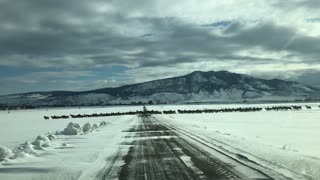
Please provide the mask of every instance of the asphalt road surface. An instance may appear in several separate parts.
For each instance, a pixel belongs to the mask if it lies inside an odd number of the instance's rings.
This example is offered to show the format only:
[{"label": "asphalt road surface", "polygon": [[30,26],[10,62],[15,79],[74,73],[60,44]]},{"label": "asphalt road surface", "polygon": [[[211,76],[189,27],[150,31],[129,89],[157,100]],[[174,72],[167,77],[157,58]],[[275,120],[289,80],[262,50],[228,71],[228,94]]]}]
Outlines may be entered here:
[{"label": "asphalt road surface", "polygon": [[[208,152],[208,147],[203,148],[205,145],[191,134],[187,132],[180,132],[179,130],[162,123],[153,117],[147,116],[141,116],[137,124],[124,132],[126,134],[123,141],[120,146],[119,153],[109,159],[109,165],[98,174],[97,179],[143,180],[185,180],[242,179],[273,179],[263,172],[240,163],[224,154],[219,152],[213,153]],[[233,161],[243,167],[236,167],[231,162]]]}]

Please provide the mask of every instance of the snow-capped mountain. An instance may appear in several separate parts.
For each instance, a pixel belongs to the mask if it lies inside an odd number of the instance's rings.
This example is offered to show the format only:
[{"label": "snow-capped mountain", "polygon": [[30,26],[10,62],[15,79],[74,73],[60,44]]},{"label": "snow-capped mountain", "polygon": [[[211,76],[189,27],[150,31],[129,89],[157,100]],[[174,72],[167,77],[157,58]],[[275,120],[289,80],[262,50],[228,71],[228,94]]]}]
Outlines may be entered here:
[{"label": "snow-capped mountain", "polygon": [[159,103],[176,103],[199,102],[240,102],[247,101],[251,102],[268,101],[285,101],[308,100],[315,100],[320,98],[320,90],[316,88],[292,81],[286,81],[277,79],[267,80],[253,77],[246,75],[233,73],[225,71],[212,71],[206,72],[196,71],[188,75],[152,81],[136,84],[123,86],[115,88],[106,88],[79,92],[65,91],[37,92],[0,96],[0,105],[8,106],[19,106],[23,105],[40,106],[68,106],[91,105],[126,104],[147,103],[145,102]]}]

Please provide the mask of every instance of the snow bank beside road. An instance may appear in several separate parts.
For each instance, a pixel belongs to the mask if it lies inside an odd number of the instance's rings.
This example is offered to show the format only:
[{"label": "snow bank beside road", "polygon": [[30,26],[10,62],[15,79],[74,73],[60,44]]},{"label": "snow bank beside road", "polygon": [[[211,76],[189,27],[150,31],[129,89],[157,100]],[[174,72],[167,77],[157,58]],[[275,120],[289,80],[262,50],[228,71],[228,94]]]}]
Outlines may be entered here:
[{"label": "snow bank beside road", "polygon": [[[51,146],[51,141],[55,139],[57,137],[50,133],[46,136],[47,135],[38,135],[36,139],[31,144],[30,141],[26,141],[22,146],[18,147],[13,151],[8,148],[0,146],[0,161],[18,158],[20,155],[24,153],[29,154],[39,154],[35,151],[38,150],[45,150],[45,148]],[[95,129],[93,129],[91,123],[86,123],[83,127],[83,132],[79,124],[71,122],[70,122],[65,129],[61,132],[57,131],[56,135],[77,135],[91,132],[97,129],[98,128],[97,124]],[[100,127],[107,125],[108,124],[104,121],[103,121],[99,124],[103,124]]]},{"label": "snow bank beside road", "polygon": [[75,118],[67,120],[51,120],[44,120],[43,116],[51,116],[55,115],[58,116],[70,114],[91,114],[95,113],[116,112],[122,112],[140,110],[143,108],[140,106],[136,106],[128,107],[118,106],[116,107],[104,107],[106,108],[99,107],[93,108],[89,107],[77,108],[68,108],[46,109],[22,110],[10,111],[10,114],[6,111],[0,111],[0,144],[7,147],[12,149],[22,142],[25,142],[32,139],[40,134],[44,134],[48,132],[54,132],[57,130],[63,130],[67,126],[70,121],[80,124],[84,124],[88,122],[94,124],[98,124],[102,121],[108,121],[117,118],[115,117],[89,118]]},{"label": "snow bank beside road", "polygon": [[[80,135],[57,135],[53,141],[50,141],[51,145],[42,150],[33,149],[34,153],[30,153],[30,150],[35,146],[28,142],[21,146],[21,153],[17,154],[17,158],[8,159],[0,163],[0,179],[29,180],[51,180],[55,179],[59,180],[80,179],[94,179],[95,175],[107,164],[106,159],[116,153],[118,145],[123,137],[121,131],[128,128],[131,124],[135,122],[132,116],[125,116],[121,117],[115,117],[109,118],[110,123],[106,126],[101,127],[94,131]],[[42,136],[36,139],[39,140],[43,140]]]},{"label": "snow bank beside road", "polygon": [[189,115],[179,114],[167,116],[156,116],[164,122],[200,135],[208,141],[218,146],[224,151],[231,153],[239,158],[252,160],[264,166],[275,170],[294,179],[320,179],[320,170],[320,138],[320,109],[315,108],[312,110],[295,111],[273,112],[239,113],[209,114],[197,114]]},{"label": "snow bank beside road", "polygon": [[0,146],[0,161],[11,158],[12,156],[13,158],[13,152],[8,148]]},{"label": "snow bank beside road", "polygon": [[79,124],[77,123],[70,122],[67,126],[61,133],[61,134],[68,135],[77,135],[82,133],[82,130]]}]

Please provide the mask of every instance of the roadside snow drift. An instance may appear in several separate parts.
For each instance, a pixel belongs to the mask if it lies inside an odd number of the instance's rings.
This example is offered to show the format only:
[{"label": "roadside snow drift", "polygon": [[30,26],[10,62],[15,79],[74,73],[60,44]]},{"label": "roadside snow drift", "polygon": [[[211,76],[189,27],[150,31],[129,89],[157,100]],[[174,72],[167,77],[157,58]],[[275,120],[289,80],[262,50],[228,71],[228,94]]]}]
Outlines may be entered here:
[{"label": "roadside snow drift", "polygon": [[62,130],[62,134],[67,135],[77,135],[82,133],[82,130],[79,124],[71,122],[70,122],[64,130],[63,132]]},{"label": "roadside snow drift", "polygon": [[11,158],[12,156],[13,158],[13,152],[8,148],[0,146],[0,161]]}]

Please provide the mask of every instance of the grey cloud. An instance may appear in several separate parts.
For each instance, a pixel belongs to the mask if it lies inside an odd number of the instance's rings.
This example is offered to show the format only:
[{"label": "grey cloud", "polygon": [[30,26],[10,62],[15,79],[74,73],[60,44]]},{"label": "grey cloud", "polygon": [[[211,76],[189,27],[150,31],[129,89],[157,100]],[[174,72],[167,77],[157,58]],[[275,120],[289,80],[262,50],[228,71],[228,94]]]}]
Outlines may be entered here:
[{"label": "grey cloud", "polygon": [[306,22],[313,23],[320,23],[320,17],[316,17],[314,18],[310,18],[306,19]]},{"label": "grey cloud", "polygon": [[247,29],[240,30],[239,32],[229,37],[230,42],[237,43],[247,47],[257,47],[262,48],[269,51],[277,52],[284,51],[288,51],[291,53],[298,55],[303,58],[304,61],[317,61],[320,59],[315,59],[313,58],[319,56],[320,48],[320,38],[315,37],[311,37],[300,34],[294,29],[286,27],[278,26],[272,23],[267,23]]},{"label": "grey cloud", "polygon": [[270,50],[282,50],[287,43],[288,42],[296,35],[294,30],[292,29],[287,28],[283,27],[279,27],[272,24],[261,24],[263,25],[253,27],[251,28],[242,30],[238,32],[234,35],[230,37],[230,41],[235,41],[240,44],[252,46],[258,46],[269,49]]},{"label": "grey cloud", "polygon": [[202,26],[213,27],[224,27],[228,26],[232,24],[232,21],[230,21],[224,20],[226,21],[222,21],[214,22],[209,24],[205,24]]},{"label": "grey cloud", "polygon": [[19,76],[12,77],[6,78],[6,80],[13,81],[21,82],[26,83],[37,83],[41,81],[53,80],[66,79],[74,79],[86,77],[91,77],[95,75],[90,71],[46,71],[44,72],[34,72],[27,74]]},{"label": "grey cloud", "polygon": [[293,80],[296,80],[303,83],[320,88],[320,78],[319,80],[320,74],[320,70],[312,69],[311,69],[307,71],[302,71],[297,73],[298,75],[298,76],[293,78]]},{"label": "grey cloud", "polygon": [[244,27],[241,23],[237,22],[232,22],[225,30],[224,28],[224,33],[229,34],[236,33],[238,32]]},{"label": "grey cloud", "polygon": [[[262,24],[247,29],[244,24],[236,22],[230,23],[225,31],[227,37],[216,34],[209,29],[182,21],[177,18],[133,17],[128,17],[124,14],[114,13],[100,13],[95,11],[84,1],[72,1],[65,3],[61,1],[31,1],[27,2],[6,3],[11,6],[5,8],[22,12],[22,7],[30,15],[24,19],[28,25],[14,29],[0,28],[0,52],[2,56],[16,54],[25,56],[25,61],[33,62],[32,58],[43,61],[52,61],[51,65],[59,66],[68,65],[67,62],[55,57],[71,57],[78,59],[78,63],[73,63],[72,67],[76,64],[81,67],[82,63],[86,65],[90,62],[92,66],[96,65],[113,64],[149,66],[154,65],[164,65],[180,63],[187,63],[193,61],[200,61],[204,58],[212,60],[222,57],[226,58],[226,54],[230,55],[233,59],[237,58],[237,52],[257,47],[272,51],[286,50],[301,54],[318,55],[320,40],[297,34],[295,30],[287,27],[279,27],[271,23]],[[148,27],[148,31],[141,36],[153,34],[147,38],[136,36],[132,34],[121,34],[112,25],[127,28],[128,25],[132,25],[132,31],[139,28]],[[13,18],[12,23],[20,24],[19,18]],[[132,51],[143,51],[141,53],[127,55]],[[246,60],[240,56],[237,60],[251,61],[253,57]],[[3,11],[1,15],[8,16],[12,14]],[[79,21],[73,23],[68,19],[75,19]],[[164,56],[159,56],[157,52],[164,52]],[[113,8],[118,3],[112,2]],[[104,1],[93,1],[98,4]],[[198,54],[196,56],[188,54]],[[18,16],[22,14],[17,12]]]},{"label": "grey cloud", "polygon": [[288,9],[292,10],[303,7],[304,8],[315,10],[319,10],[318,9],[320,6],[320,1],[316,0],[294,0],[288,1],[278,0],[272,4],[274,5],[272,6],[279,8]]},{"label": "grey cloud", "polygon": [[297,81],[308,85],[320,88],[320,79],[318,78],[320,75],[320,70],[314,69],[301,70],[291,71],[277,71],[276,69],[272,72],[266,73],[260,72],[252,72],[251,75],[267,79],[272,79],[276,78],[281,79],[293,81]]},{"label": "grey cloud", "polygon": [[[23,1],[1,0],[0,5],[0,66],[31,67],[43,68],[52,67],[70,71],[74,69],[85,71],[89,71],[96,67],[115,65],[120,65],[137,68],[147,68],[154,67],[166,69],[171,68],[172,75],[176,67],[182,64],[203,63],[203,62],[238,61],[244,63],[268,63],[274,61],[288,62],[298,59],[309,64],[319,62],[320,52],[320,37],[310,37],[297,31],[294,27],[285,27],[276,25],[272,22],[257,23],[248,27],[245,21],[223,21],[212,23],[211,26],[225,26],[221,33],[217,33],[214,28],[198,25],[178,17],[144,16],[143,12],[147,10],[149,15],[158,8],[157,3],[164,3],[143,0],[139,1],[112,1],[94,0],[90,1],[82,0],[29,0]],[[264,53],[278,53],[284,51],[288,53],[285,59],[267,57],[263,58],[252,54],[245,55],[241,53],[257,49]],[[289,4],[296,6],[300,3],[304,3],[303,7],[319,5],[318,1],[297,1],[292,3],[288,2],[276,5],[282,8]],[[99,7],[107,6],[107,11],[98,11]],[[157,76],[153,73],[153,77],[158,77],[162,74],[157,71]],[[44,78],[51,79],[44,74]],[[162,75],[167,74],[163,71]]]}]

